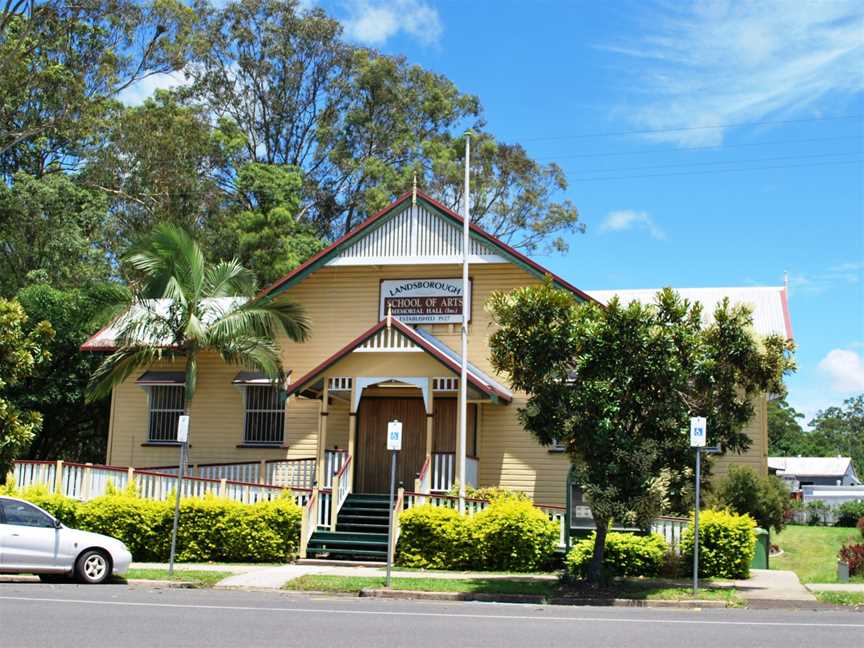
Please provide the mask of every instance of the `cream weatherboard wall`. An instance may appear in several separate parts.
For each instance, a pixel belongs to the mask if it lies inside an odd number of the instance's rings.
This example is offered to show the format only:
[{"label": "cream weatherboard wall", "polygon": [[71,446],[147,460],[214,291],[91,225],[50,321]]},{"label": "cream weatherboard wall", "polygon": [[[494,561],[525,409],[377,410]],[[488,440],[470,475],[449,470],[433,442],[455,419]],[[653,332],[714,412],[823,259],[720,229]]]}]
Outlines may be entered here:
[{"label": "cream weatherboard wall", "polygon": [[[291,380],[297,380],[379,321],[379,292],[382,279],[459,278],[462,269],[456,265],[359,266],[338,265],[322,267],[285,291],[280,297],[302,304],[311,324],[311,337],[304,345],[281,340],[285,367],[291,370]],[[244,416],[243,390],[230,383],[240,368],[226,365],[213,354],[204,354],[200,359],[198,388],[190,412],[190,462],[199,463],[313,457],[317,454],[320,401],[291,397],[287,406],[283,447],[275,448],[241,448]],[[538,502],[563,504],[567,457],[544,448],[519,426],[517,409],[524,404],[524,396],[517,394],[510,405],[482,403],[478,428],[479,483],[482,487],[495,485],[524,491]],[[147,445],[148,404],[146,391],[134,383],[137,373],[113,392],[107,463],[139,467],[177,464],[177,448]],[[478,264],[472,267],[472,318],[469,330],[469,360],[484,372],[495,375],[489,361],[488,340],[492,330],[490,317],[484,306],[491,292],[538,283],[537,277],[513,264]],[[424,353],[400,354],[351,354],[327,371],[329,375],[377,375],[377,371],[406,375],[444,376],[453,374]],[[714,474],[723,474],[731,463],[744,463],[766,472],[767,440],[764,398],[756,404],[756,415],[748,428],[754,444],[743,456],[719,459]],[[347,403],[334,399],[330,407],[327,431],[327,446],[347,447],[349,414]],[[427,327],[433,334],[458,352],[460,342],[458,325],[440,324]],[[152,369],[182,370],[182,363],[165,363]]]}]

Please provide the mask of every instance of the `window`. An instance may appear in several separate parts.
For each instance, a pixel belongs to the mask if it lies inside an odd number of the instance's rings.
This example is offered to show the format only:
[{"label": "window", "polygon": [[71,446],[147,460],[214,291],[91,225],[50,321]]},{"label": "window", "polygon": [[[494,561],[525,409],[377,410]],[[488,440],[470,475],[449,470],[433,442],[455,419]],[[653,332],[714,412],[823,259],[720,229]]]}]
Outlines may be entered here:
[{"label": "window", "polygon": [[3,509],[6,524],[33,527],[44,527],[53,528],[55,524],[53,519],[35,507],[26,503],[10,500],[2,500],[0,503]]},{"label": "window", "polygon": [[549,447],[549,452],[558,453],[562,453],[566,451],[566,447],[558,438],[554,438],[551,445]]},{"label": "window", "polygon": [[251,445],[281,445],[283,440],[283,433],[285,414],[283,396],[284,392],[276,386],[270,385],[261,386],[257,385],[247,385],[245,389],[245,418],[243,443]]},{"label": "window", "polygon": [[166,443],[175,442],[177,437],[178,417],[184,414],[185,402],[184,398],[185,392],[183,385],[154,385],[149,388],[149,418],[148,441],[155,443]]}]

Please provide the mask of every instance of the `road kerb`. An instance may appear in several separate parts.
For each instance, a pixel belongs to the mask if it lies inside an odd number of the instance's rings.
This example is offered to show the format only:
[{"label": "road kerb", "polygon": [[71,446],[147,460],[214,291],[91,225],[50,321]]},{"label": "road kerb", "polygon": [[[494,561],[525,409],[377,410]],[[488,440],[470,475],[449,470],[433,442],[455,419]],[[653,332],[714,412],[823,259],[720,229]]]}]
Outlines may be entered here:
[{"label": "road kerb", "polygon": [[558,597],[547,600],[543,595],[500,594],[476,592],[435,592],[411,590],[396,590],[380,588],[367,588],[360,591],[359,596],[364,597],[411,600],[444,601],[516,603],[563,605],[633,607],[680,608],[694,609],[711,608],[726,608],[726,602],[713,600],[687,600],[679,601],[667,600],[579,598],[571,597]]}]

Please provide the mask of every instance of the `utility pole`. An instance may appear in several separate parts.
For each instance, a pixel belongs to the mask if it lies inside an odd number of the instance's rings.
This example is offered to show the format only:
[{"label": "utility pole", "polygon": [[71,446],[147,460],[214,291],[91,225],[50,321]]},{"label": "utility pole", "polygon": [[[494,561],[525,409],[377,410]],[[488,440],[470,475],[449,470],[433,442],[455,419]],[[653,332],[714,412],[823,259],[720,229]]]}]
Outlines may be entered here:
[{"label": "utility pole", "polygon": [[462,270],[462,313],[461,346],[460,397],[459,401],[460,413],[460,420],[458,444],[459,460],[459,512],[465,514],[465,490],[467,450],[466,446],[467,428],[467,383],[469,306],[470,296],[469,279],[470,207],[470,144],[471,132],[467,131],[465,138],[464,204],[463,211]]}]

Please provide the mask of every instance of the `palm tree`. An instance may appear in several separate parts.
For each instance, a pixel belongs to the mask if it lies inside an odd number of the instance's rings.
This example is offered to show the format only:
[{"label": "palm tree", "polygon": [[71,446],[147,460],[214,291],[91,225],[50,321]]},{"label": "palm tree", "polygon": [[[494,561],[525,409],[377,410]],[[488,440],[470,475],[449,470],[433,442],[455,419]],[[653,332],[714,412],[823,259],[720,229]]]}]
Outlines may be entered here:
[{"label": "palm tree", "polygon": [[109,395],[112,388],[138,369],[145,368],[159,361],[180,358],[185,359],[185,406],[188,410],[196,389],[198,355],[205,351],[215,352],[226,362],[258,370],[273,380],[281,381],[285,378],[276,340],[281,336],[300,343],[308,338],[309,325],[301,307],[287,301],[254,300],[256,285],[254,274],[234,260],[208,264],[197,242],[183,228],[167,223],[158,226],[122,259],[135,278],[117,308],[123,311],[113,322],[117,332],[114,352],[104,360],[91,377],[87,391],[88,401]]}]

